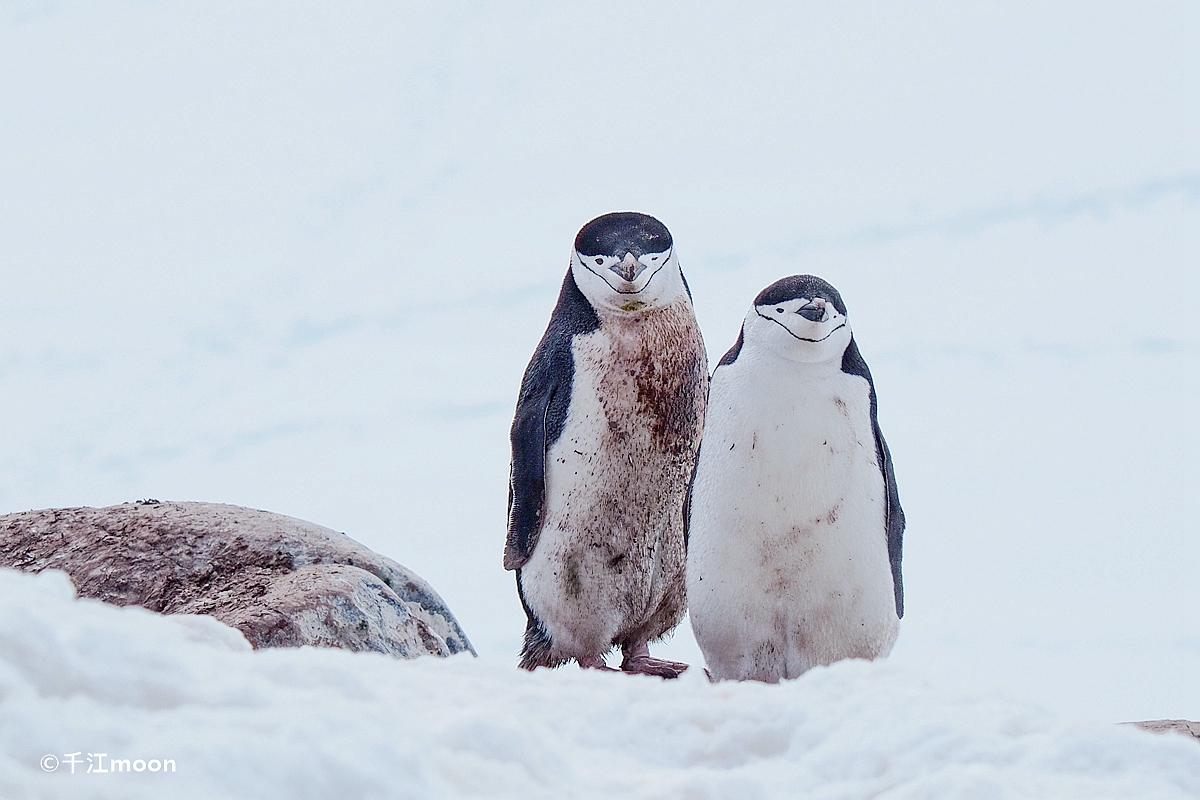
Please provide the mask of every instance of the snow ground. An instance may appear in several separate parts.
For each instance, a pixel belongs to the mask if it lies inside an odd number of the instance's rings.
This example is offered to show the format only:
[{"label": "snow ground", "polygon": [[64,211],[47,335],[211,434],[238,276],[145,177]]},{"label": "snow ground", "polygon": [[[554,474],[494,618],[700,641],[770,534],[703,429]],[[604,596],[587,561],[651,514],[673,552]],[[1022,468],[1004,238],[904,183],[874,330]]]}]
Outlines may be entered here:
[{"label": "snow ground", "polygon": [[[997,697],[959,697],[942,692],[914,672],[880,664],[845,662],[781,685],[709,684],[697,670],[676,681],[574,671],[525,673],[494,657],[398,661],[385,656],[312,649],[252,651],[239,633],[206,617],[174,618],[73,599],[69,579],[56,571],[33,577],[3,569],[0,581],[0,794],[12,798],[260,798],[408,797],[857,798],[1190,798],[1200,795],[1200,747],[1187,738],[1098,723],[1063,723],[1047,714]],[[147,763],[140,772],[111,772],[113,758]],[[150,773],[151,760],[173,759],[176,771]],[[48,754],[60,759],[57,769],[46,773],[38,764]]]},{"label": "snow ground", "polygon": [[[875,380],[907,517],[906,619],[890,665],[954,696],[1004,696],[1083,723],[1200,715],[1200,617],[1195,613],[1200,434],[1193,407],[1200,385],[1200,50],[1200,11],[1191,3],[874,5],[547,4],[543,3],[268,5],[8,0],[0,9],[0,513],[64,505],[104,505],[147,497],[228,502],[277,511],[336,528],[419,572],[446,598],[481,654],[479,675],[514,661],[524,621],[510,575],[501,570],[508,424],[522,370],[547,320],[577,227],[600,212],[633,208],[658,215],[673,230],[713,361],[732,343],[751,297],[781,275],[814,271],[839,286]],[[687,625],[659,653],[700,661]],[[560,671],[564,688],[592,678]]]}]

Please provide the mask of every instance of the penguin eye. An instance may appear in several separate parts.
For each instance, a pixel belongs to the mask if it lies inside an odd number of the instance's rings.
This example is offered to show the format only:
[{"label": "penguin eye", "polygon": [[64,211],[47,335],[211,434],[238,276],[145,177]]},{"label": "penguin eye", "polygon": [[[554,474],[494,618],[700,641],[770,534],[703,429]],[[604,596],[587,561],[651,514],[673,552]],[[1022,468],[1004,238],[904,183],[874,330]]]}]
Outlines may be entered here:
[{"label": "penguin eye", "polygon": [[595,258],[595,262],[598,266],[603,264],[603,258],[599,257]]},{"label": "penguin eye", "polygon": [[776,311],[781,314],[784,313],[785,309],[781,307],[777,307]]},{"label": "penguin eye", "polygon": [[655,255],[656,256],[652,256],[651,259],[653,261],[657,261],[659,258],[659,256]]}]

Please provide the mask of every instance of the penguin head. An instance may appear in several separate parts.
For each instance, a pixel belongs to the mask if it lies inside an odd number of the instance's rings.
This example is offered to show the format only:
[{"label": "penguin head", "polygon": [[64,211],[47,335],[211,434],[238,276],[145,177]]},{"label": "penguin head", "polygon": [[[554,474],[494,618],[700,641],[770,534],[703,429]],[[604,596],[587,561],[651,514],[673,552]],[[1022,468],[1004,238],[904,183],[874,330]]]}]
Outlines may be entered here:
[{"label": "penguin head", "polygon": [[852,337],[845,306],[840,295],[834,287],[822,279],[811,275],[797,275],[781,279],[760,292],[745,320],[743,332],[746,341],[796,362],[816,363],[841,358]]},{"label": "penguin head", "polygon": [[577,285],[594,308],[634,313],[669,304],[688,293],[674,250],[672,236],[665,226],[655,218],[635,212],[618,212],[600,216],[584,225],[577,235],[571,261],[571,270]]}]

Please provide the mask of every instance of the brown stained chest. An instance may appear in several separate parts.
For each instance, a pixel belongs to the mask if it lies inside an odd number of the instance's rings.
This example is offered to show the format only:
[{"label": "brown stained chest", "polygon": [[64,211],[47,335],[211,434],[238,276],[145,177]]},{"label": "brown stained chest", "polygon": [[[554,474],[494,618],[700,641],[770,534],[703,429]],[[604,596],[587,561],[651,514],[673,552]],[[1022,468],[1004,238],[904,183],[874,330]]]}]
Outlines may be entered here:
[{"label": "brown stained chest", "polygon": [[605,346],[596,353],[595,366],[599,372],[598,399],[606,416],[610,434],[618,439],[647,437],[650,450],[677,455],[693,455],[702,428],[706,397],[707,365],[703,342],[690,305],[681,301],[664,308],[638,314],[612,314],[601,317]]}]

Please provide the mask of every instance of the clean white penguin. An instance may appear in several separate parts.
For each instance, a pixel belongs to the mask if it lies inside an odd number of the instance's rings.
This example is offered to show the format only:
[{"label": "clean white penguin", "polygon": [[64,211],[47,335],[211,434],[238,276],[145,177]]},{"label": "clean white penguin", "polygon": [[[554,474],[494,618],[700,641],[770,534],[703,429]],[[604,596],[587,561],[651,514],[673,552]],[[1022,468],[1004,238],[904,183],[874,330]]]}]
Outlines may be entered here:
[{"label": "clean white penguin", "polygon": [[623,650],[622,670],[676,678],[688,665],[650,657],[648,645],[673,629],[685,614],[685,553],[683,508],[703,425],[707,383],[707,356],[668,228],[654,218],[638,213],[612,213],[590,221],[578,234],[567,275],[547,330],[525,371],[511,433],[512,453],[505,569],[516,570],[518,593],[528,618],[520,667],[555,667],[573,659],[584,668],[605,668],[604,656],[616,646]]},{"label": "clean white penguin", "polygon": [[889,451],[878,424],[873,380],[853,338],[842,297],[831,285],[813,275],[784,277],[761,292],[744,320],[737,342],[720,361],[712,377],[705,429],[690,494],[687,588],[691,624],[712,678],[774,682],[797,677],[812,667],[848,658],[876,659],[891,653],[902,617],[901,546],[904,524]]}]

